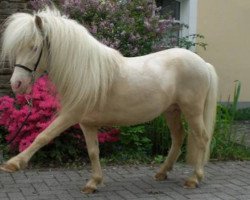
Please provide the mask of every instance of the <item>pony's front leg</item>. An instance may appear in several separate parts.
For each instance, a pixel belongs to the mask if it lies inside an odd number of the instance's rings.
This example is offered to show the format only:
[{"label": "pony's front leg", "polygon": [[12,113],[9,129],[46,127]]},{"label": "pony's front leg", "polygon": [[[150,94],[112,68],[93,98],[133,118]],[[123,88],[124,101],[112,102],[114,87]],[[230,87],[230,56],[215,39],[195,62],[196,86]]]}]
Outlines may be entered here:
[{"label": "pony's front leg", "polygon": [[87,146],[87,148],[89,156],[91,162],[92,170],[92,174],[90,179],[87,183],[85,187],[83,188],[82,192],[87,194],[95,192],[97,188],[97,185],[102,183],[103,177],[100,163],[99,156],[99,144],[97,135],[98,129],[97,127],[87,127],[83,125],[80,124],[80,126],[84,134]]},{"label": "pony's front leg", "polygon": [[58,136],[65,130],[69,127],[75,124],[74,123],[68,116],[63,115],[59,115],[44,131],[40,133],[29,147],[25,150],[9,160],[4,164],[0,166],[0,169],[7,172],[13,172],[26,167],[28,162],[35,153],[41,148],[47,144],[56,137]]}]

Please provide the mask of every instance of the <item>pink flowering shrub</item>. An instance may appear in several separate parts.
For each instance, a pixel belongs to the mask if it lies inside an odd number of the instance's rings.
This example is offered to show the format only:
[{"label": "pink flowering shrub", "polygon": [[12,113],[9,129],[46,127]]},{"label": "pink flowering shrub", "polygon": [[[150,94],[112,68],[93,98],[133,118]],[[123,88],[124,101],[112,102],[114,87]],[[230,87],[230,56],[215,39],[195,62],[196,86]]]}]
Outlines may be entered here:
[{"label": "pink flowering shrub", "polygon": [[[16,99],[8,96],[0,97],[0,126],[4,127],[8,132],[7,136],[5,138],[7,142],[10,142],[10,147],[13,151],[17,150],[20,152],[24,150],[32,143],[39,133],[41,133],[53,120],[57,111],[60,109],[60,105],[56,91],[56,89],[53,84],[50,83],[47,76],[43,76],[34,83],[33,87],[32,92],[29,94],[16,95]],[[100,132],[98,136],[100,144],[107,142],[115,142],[119,141],[119,133],[120,133],[118,129],[109,129],[104,132]],[[64,132],[67,134],[71,135],[71,139],[77,140],[82,143],[84,142],[84,138],[82,133],[79,129],[79,126],[75,126]],[[23,123],[25,123],[19,133],[18,131]],[[30,107],[28,104],[31,100],[33,105]]]},{"label": "pink flowering shrub", "polygon": [[[4,126],[8,131],[9,133],[6,137],[7,142],[11,142],[10,146],[12,150],[16,150],[23,151],[32,143],[39,133],[43,131],[52,121],[56,112],[60,106],[58,99],[56,96],[56,92],[55,88],[52,84],[48,84],[48,79],[46,75],[36,81],[33,87],[31,94],[16,95],[16,99],[6,96],[0,98],[0,126]],[[25,124],[20,132],[16,135],[18,130],[24,122]],[[33,106],[29,107],[28,102],[32,100]],[[28,114],[30,116],[27,118]],[[27,119],[25,123],[26,117]]]},{"label": "pink flowering shrub", "polygon": [[106,129],[99,130],[102,132],[99,132],[98,137],[99,143],[102,144],[109,142],[113,142],[111,143],[118,142],[120,139],[119,140],[120,130],[116,128],[108,128]]}]

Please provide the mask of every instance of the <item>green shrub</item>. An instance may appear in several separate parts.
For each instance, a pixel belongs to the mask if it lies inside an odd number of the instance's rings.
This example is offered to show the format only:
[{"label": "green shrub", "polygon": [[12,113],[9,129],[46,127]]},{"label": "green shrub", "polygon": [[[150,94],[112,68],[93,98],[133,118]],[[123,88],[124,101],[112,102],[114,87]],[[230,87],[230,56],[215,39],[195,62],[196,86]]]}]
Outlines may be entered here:
[{"label": "green shrub", "polygon": [[150,139],[152,143],[152,154],[155,155],[161,154],[166,154],[170,148],[171,146],[171,139],[170,132],[167,126],[165,117],[161,116],[158,117],[152,121],[146,124],[146,134]]},{"label": "green shrub", "polygon": [[145,135],[146,127],[145,125],[135,125],[137,126],[124,127],[120,127],[121,133],[121,140],[120,144],[126,148],[127,148],[128,151],[134,152],[138,152],[142,154],[150,155],[151,153],[152,141]]},{"label": "green shrub", "polygon": [[239,99],[241,87],[241,83],[238,81],[236,81],[235,86],[233,103],[227,106],[219,104],[218,103],[217,109],[217,113],[216,124],[213,139],[212,137],[211,148],[211,158],[216,159],[223,160],[234,159],[238,159],[242,160],[245,159],[250,160],[250,148],[242,144],[243,140],[243,138],[239,140],[242,142],[237,141],[237,134],[233,128],[233,124],[236,116],[237,110],[238,99]]}]

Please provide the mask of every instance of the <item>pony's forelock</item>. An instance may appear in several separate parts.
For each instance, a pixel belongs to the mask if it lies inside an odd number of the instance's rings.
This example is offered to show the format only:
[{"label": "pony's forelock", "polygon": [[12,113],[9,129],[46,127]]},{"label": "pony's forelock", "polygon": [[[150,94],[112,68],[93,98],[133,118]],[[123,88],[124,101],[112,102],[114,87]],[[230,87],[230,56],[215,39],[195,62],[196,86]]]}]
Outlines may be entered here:
[{"label": "pony's forelock", "polygon": [[26,46],[31,44],[31,43],[36,46],[40,46],[42,42],[43,39],[41,35],[37,29],[34,25],[34,16],[31,15],[26,13],[17,13],[10,16],[3,25],[5,29],[4,30],[2,38],[2,45],[1,60],[8,60],[11,66],[12,65],[13,65],[15,61],[16,55]]}]

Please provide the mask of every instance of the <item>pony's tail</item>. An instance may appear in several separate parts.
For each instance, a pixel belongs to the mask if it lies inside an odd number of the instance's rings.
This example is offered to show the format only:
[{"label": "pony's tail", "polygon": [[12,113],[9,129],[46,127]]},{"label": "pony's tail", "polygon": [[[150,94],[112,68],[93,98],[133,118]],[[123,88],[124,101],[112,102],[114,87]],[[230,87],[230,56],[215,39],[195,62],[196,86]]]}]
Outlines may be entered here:
[{"label": "pony's tail", "polygon": [[210,155],[210,145],[212,138],[214,130],[216,118],[217,99],[218,85],[218,77],[213,66],[211,64],[207,63],[208,69],[209,69],[210,81],[210,85],[208,93],[206,99],[205,103],[203,116],[204,120],[204,122],[208,138],[208,143],[206,147],[206,150],[204,160],[204,164],[208,162]]}]

